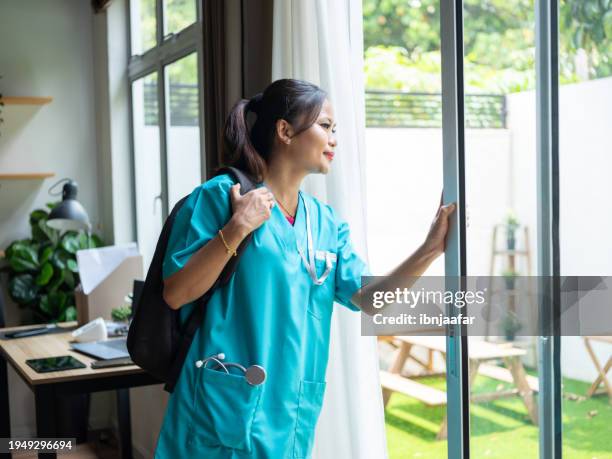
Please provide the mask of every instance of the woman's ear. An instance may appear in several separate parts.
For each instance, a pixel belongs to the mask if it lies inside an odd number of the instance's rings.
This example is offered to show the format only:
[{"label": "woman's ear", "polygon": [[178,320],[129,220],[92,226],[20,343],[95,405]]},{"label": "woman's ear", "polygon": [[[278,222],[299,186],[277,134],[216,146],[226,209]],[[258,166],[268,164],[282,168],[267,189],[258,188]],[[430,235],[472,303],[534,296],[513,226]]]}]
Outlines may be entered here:
[{"label": "woman's ear", "polygon": [[287,145],[291,143],[291,138],[293,137],[294,133],[293,129],[290,123],[283,119],[279,119],[276,123],[276,129],[277,137],[279,138],[280,142]]}]

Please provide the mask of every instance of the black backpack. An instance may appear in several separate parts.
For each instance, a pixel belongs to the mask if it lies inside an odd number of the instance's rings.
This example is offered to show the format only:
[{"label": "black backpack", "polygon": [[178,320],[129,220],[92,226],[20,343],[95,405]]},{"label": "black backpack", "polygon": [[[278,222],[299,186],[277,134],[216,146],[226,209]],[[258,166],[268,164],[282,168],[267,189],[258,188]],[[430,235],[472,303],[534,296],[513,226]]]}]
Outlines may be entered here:
[{"label": "black backpack", "polygon": [[[252,232],[245,238],[237,249],[237,256],[231,257],[213,286],[201,297],[196,300],[192,312],[182,327],[178,310],[172,309],[163,299],[163,288],[162,265],[173,223],[177,212],[189,195],[176,203],[164,224],[137,304],[133,305],[134,315],[129,328],[127,339],[127,348],[132,361],[165,384],[164,389],[169,392],[173,391],[195,333],[202,322],[206,304],[215,289],[226,284],[234,272],[241,255],[251,239]],[[241,193],[244,194],[255,187],[254,181],[242,171],[232,167],[218,169],[215,175],[229,173],[241,186]]]}]

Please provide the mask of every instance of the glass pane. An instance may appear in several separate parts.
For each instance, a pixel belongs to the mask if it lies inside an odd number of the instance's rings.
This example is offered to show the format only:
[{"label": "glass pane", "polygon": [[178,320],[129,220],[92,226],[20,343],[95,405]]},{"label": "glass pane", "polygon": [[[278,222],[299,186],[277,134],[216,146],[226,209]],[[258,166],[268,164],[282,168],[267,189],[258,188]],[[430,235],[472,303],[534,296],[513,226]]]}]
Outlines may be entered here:
[{"label": "glass pane", "polygon": [[196,17],[197,13],[195,0],[163,0],[164,22],[164,36],[170,33],[176,33],[180,31],[196,21]]},{"label": "glass pane", "polygon": [[142,54],[156,45],[156,0],[130,0],[131,54],[136,55]]},{"label": "glass pane", "polygon": [[[423,241],[439,204],[442,182],[441,85],[439,17],[438,0],[407,1],[401,0],[386,1],[364,0],[363,6],[366,95],[367,213],[367,230],[370,267],[373,274],[382,276],[410,256]],[[391,373],[405,390],[391,393],[384,390],[386,435],[390,459],[419,458],[439,459],[447,457],[446,424],[446,384],[445,361],[446,342],[444,337],[393,336],[378,338],[382,385]],[[444,276],[444,257],[439,257],[424,276]]]},{"label": "glass pane", "polygon": [[[610,199],[612,188],[610,177],[612,166],[610,131],[612,124],[612,22],[612,3],[587,0],[566,0],[559,3],[559,78],[560,248],[561,276],[612,276],[612,223]],[[563,413],[563,457],[579,458],[612,457],[612,369],[612,337],[588,330],[595,324],[606,324],[602,317],[584,313],[584,306],[580,314],[581,336],[561,336],[562,409]]]},{"label": "glass pane", "polygon": [[[533,0],[492,1],[464,0],[464,33],[466,200],[468,223],[466,234],[468,276],[494,276],[495,281],[487,285],[485,317],[491,318],[483,331],[487,336],[470,336],[468,347],[471,386],[470,419],[471,434],[470,445],[473,457],[507,458],[517,456],[525,459],[538,457],[539,447],[537,413],[538,367],[536,337],[525,335],[523,324],[537,308],[534,286],[526,280],[537,271],[537,210],[535,94],[535,13]],[[483,317],[479,306],[473,306],[471,313]]]},{"label": "glass pane", "polygon": [[149,266],[162,225],[161,176],[158,112],[157,86],[158,82],[157,72],[135,81],[132,85],[133,134],[135,162],[136,207],[137,223],[137,240],[140,251],[143,255],[145,268]]},{"label": "glass pane", "polygon": [[165,67],[166,99],[166,129],[169,206],[171,210],[175,203],[201,183],[201,159],[199,113],[199,93],[197,69],[197,55],[193,53]]}]

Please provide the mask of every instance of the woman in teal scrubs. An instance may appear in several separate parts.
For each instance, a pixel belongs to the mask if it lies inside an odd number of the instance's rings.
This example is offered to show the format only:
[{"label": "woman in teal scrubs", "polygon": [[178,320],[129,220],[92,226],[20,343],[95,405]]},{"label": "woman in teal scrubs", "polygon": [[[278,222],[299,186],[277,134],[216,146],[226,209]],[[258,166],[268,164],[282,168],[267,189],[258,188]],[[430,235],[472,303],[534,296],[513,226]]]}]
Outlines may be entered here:
[{"label": "woman in teal scrubs", "polygon": [[[210,288],[246,234],[254,233],[229,283],[215,291],[207,304],[204,321],[197,331],[167,408],[155,450],[155,458],[258,459],[310,458],[314,432],[325,392],[331,318],[334,301],[354,311],[360,311],[358,296],[362,277],[370,273],[351,245],[348,226],[329,206],[300,190],[302,179],[310,173],[328,173],[336,150],[334,110],[322,89],[301,80],[283,79],[275,82],[254,98],[236,103],[225,125],[225,162],[251,174],[261,185],[243,195],[228,174],[216,176],[195,188],[176,216],[163,264],[164,297],[170,308],[179,309],[182,321],[188,317],[196,300]],[[443,250],[450,206],[441,206],[424,244],[391,274],[401,279],[420,275]],[[226,373],[213,359],[223,362],[235,362],[247,367],[257,364],[265,369],[266,377],[262,384],[249,384],[242,370],[228,365]]]}]

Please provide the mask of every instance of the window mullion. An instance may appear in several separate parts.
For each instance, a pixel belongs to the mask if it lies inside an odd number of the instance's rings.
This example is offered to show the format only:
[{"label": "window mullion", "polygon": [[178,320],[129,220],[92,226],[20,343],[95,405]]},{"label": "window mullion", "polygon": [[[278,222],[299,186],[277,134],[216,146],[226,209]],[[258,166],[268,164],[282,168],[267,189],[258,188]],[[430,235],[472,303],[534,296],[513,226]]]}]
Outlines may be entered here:
[{"label": "window mullion", "polygon": [[133,56],[130,60],[128,67],[128,73],[130,80],[135,80],[155,70],[160,62],[164,65],[166,65],[197,50],[201,45],[201,27],[199,23],[195,23],[190,26],[155,48],[148,50],[145,54],[137,56]]},{"label": "window mullion", "polygon": [[165,97],[166,90],[165,85],[165,76],[164,67],[160,62],[157,69],[158,77],[158,113],[160,152],[161,192],[162,204],[162,220],[165,221],[169,213],[168,208],[169,197],[168,192],[168,173],[167,150],[166,114]]},{"label": "window mullion", "polygon": [[[442,77],[442,118],[444,203],[457,202],[457,208],[451,220],[445,255],[446,290],[454,292],[466,289],[463,285],[466,273],[465,200],[464,90],[463,83],[463,0],[441,0],[440,17]],[[466,459],[470,458],[469,403],[469,375],[468,342],[464,326],[450,326],[446,340],[448,458],[453,459]],[[450,303],[446,313],[453,316],[461,310]]]}]

